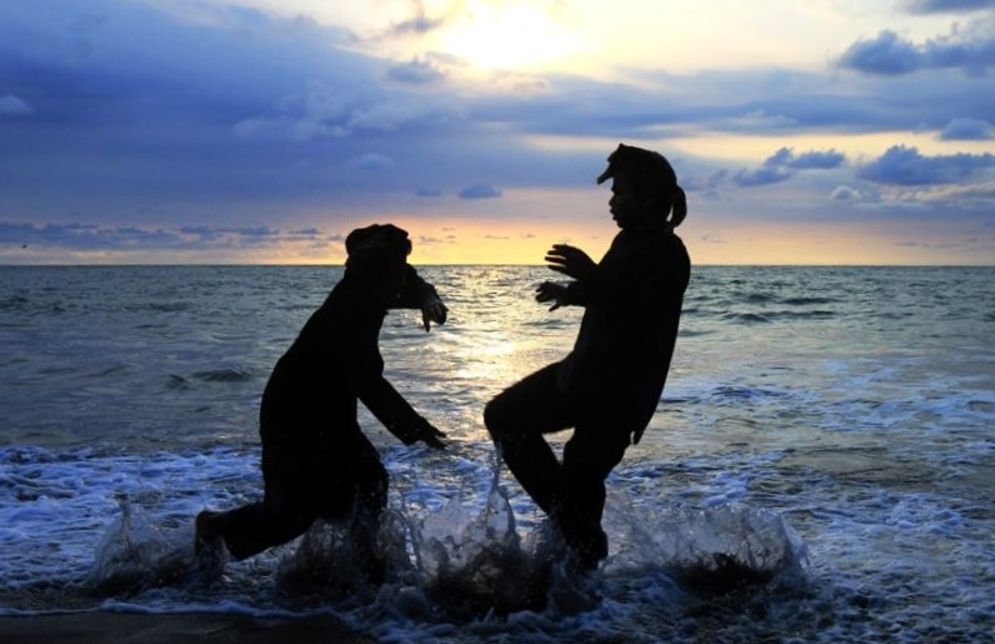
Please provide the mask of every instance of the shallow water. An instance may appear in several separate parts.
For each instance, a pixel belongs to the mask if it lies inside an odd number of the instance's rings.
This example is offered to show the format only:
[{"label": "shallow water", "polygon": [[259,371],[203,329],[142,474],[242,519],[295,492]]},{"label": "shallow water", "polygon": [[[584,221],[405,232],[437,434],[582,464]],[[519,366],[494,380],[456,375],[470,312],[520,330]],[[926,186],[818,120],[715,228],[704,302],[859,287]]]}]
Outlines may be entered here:
[{"label": "shallow water", "polygon": [[[425,335],[412,311],[391,314],[380,338],[389,380],[450,437],[445,454],[399,445],[364,412],[360,421],[382,452],[392,479],[389,525],[384,536],[392,567],[384,587],[368,587],[341,573],[349,552],[336,525],[316,528],[303,548],[299,542],[227,567],[219,578],[191,566],[190,519],[201,507],[229,508],[259,497],[257,406],[269,370],[340,274],[338,269],[293,267],[0,267],[0,410],[0,606],[5,612],[50,611],[99,605],[111,610],[168,611],[206,609],[267,615],[334,611],[356,629],[386,639],[752,640],[986,639],[995,627],[995,428],[994,269],[957,268],[695,268],[670,379],[650,428],[610,478],[605,520],[611,555],[595,575],[583,580],[543,568],[545,519],[504,470],[495,488],[494,455],[480,419],[483,404],[506,385],[565,354],[574,339],[580,311],[549,312],[531,301],[532,286],[548,276],[542,268],[436,267],[422,269],[451,307],[450,322]],[[715,587],[717,561],[744,564],[730,569],[743,587]],[[294,581],[294,568],[326,570],[307,588]],[[542,607],[518,588],[539,585]]]}]

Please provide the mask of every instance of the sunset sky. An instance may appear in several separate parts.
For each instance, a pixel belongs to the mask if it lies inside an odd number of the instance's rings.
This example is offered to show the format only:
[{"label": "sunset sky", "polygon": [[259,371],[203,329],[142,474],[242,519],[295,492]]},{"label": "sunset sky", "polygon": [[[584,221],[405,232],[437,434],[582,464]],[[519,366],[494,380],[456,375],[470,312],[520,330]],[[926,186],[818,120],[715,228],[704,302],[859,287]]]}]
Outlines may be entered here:
[{"label": "sunset sky", "polygon": [[415,263],[540,263],[548,245],[566,240],[600,257],[616,231],[607,211],[608,187],[594,185],[606,157],[620,141],[658,150],[670,159],[689,198],[689,217],[679,230],[696,264],[995,264],[995,0],[788,0],[608,1],[424,0],[3,0],[0,4],[0,263],[342,263],[344,235],[358,225],[391,221],[411,231]]}]

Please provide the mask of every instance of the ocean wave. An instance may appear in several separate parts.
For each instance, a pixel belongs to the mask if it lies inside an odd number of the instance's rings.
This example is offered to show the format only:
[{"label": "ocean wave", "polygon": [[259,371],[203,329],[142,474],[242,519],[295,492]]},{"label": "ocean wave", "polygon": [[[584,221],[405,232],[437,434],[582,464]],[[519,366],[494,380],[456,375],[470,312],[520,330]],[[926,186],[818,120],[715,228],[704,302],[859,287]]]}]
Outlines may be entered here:
[{"label": "ocean wave", "polygon": [[837,303],[841,301],[839,299],[827,297],[788,297],[780,300],[780,303],[788,305],[799,306],[825,304]]},{"label": "ocean wave", "polygon": [[0,300],[0,310],[23,309],[29,302],[28,298],[18,295],[14,295]]},{"label": "ocean wave", "polygon": [[247,382],[253,380],[255,376],[249,371],[238,368],[224,368],[222,369],[208,370],[196,372],[192,375],[196,379],[208,382]]},{"label": "ocean wave", "polygon": [[755,313],[727,313],[721,316],[725,320],[747,324],[763,324],[771,321],[767,315]]}]

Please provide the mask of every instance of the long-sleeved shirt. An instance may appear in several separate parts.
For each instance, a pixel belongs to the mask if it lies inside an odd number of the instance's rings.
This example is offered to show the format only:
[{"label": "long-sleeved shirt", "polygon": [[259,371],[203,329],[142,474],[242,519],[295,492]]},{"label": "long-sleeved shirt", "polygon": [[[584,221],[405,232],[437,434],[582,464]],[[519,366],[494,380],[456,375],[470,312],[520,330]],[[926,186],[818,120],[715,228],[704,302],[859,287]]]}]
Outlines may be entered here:
[{"label": "long-sleeved shirt", "polygon": [[626,230],[619,233],[591,276],[585,280],[572,282],[568,287],[568,302],[586,307],[574,349],[561,365],[560,384],[566,391],[600,401],[623,401],[632,407],[636,424],[646,425],[657,404],[667,376],[675,345],[684,295],[690,276],[690,259],[682,241],[670,230]]},{"label": "long-sleeved shirt", "polygon": [[264,436],[292,436],[304,433],[330,433],[356,427],[357,399],[361,401],[384,425],[402,440],[409,443],[415,438],[405,432],[418,417],[415,411],[383,376],[383,362],[378,345],[379,333],[388,308],[421,308],[426,301],[437,296],[435,288],[423,280],[412,267],[408,266],[405,285],[395,302],[386,307],[362,281],[353,277],[348,270],[323,303],[311,316],[292,345],[276,364],[264,392],[261,410],[261,430]]}]

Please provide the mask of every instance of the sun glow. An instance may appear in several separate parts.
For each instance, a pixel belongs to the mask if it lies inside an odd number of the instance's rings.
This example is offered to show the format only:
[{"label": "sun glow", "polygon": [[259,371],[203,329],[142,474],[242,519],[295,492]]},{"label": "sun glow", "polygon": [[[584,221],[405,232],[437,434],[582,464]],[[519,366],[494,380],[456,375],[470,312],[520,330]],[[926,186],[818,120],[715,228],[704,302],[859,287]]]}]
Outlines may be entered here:
[{"label": "sun glow", "polygon": [[445,51],[462,59],[474,67],[488,69],[525,69],[575,55],[582,50],[582,40],[551,17],[546,10],[529,3],[508,3],[492,4],[473,1],[464,17],[440,35],[440,44]]}]

